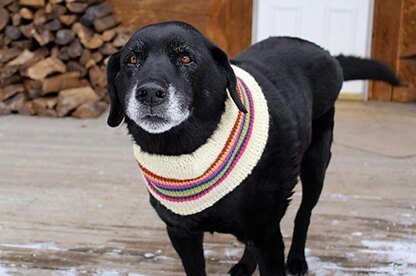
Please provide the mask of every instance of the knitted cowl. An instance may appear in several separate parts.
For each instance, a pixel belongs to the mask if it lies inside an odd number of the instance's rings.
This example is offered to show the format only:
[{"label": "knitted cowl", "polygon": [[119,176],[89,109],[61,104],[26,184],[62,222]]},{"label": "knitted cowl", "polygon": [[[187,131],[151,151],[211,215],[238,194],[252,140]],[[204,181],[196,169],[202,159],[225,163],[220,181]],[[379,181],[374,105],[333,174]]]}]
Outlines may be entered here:
[{"label": "knitted cowl", "polygon": [[190,215],[203,211],[214,204],[237,187],[252,171],[261,157],[268,138],[269,120],[269,114],[266,100],[259,85],[249,73],[238,67],[232,66],[237,78],[237,90],[242,101],[246,107],[247,113],[240,112],[228,96],[225,105],[225,109],[217,128],[207,142],[201,146],[192,153],[175,156],[169,156],[146,153],[137,144],[133,145],[135,157],[144,177],[149,192],[163,205],[171,211],[179,215]]}]

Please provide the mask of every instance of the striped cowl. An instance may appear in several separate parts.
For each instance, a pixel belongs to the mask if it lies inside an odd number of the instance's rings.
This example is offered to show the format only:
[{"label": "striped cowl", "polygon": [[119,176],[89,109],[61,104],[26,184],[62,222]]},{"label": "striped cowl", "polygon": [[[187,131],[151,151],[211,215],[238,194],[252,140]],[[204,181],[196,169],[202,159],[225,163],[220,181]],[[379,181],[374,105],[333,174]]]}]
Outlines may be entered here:
[{"label": "striped cowl", "polygon": [[240,112],[229,97],[227,97],[225,110],[217,129],[204,145],[200,147],[193,153],[176,156],[167,156],[147,153],[142,151],[138,145],[134,144],[134,151],[137,162],[143,174],[149,192],[166,207],[173,212],[180,215],[189,215],[197,213],[211,206],[238,186],[251,172],[262,155],[268,136],[269,118],[266,100],[259,86],[252,76],[240,68],[232,66],[237,78],[237,91],[247,110],[247,114]]}]

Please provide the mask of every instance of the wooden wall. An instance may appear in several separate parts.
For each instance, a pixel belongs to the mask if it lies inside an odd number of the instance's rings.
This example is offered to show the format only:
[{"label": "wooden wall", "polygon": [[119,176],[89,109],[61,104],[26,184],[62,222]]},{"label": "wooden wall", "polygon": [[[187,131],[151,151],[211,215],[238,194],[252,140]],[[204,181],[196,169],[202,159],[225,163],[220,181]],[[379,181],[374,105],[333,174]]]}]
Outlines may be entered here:
[{"label": "wooden wall", "polygon": [[252,10],[253,0],[152,0],[109,0],[114,12],[122,22],[126,25],[137,29],[145,25],[162,21],[177,20],[184,21],[193,25],[206,35],[230,55],[233,56],[251,44],[252,20]]},{"label": "wooden wall", "polygon": [[404,86],[398,87],[393,87],[384,83],[378,82],[370,82],[369,91],[369,100],[407,102],[416,102],[416,0],[375,0],[374,22],[372,48],[372,57],[382,60],[391,66],[402,81]]}]

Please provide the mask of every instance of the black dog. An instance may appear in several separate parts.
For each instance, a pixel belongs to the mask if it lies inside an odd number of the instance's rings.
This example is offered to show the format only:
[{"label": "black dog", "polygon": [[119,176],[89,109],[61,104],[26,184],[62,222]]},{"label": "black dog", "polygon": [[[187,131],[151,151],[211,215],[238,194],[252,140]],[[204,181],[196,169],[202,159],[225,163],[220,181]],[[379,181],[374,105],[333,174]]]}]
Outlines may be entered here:
[{"label": "black dog", "polygon": [[[261,275],[283,275],[287,272],[296,275],[306,274],[308,269],[304,251],[311,212],[319,199],[327,167],[331,157],[330,149],[333,137],[334,115],[334,105],[344,80],[361,79],[376,79],[399,84],[394,75],[385,65],[373,60],[342,56],[334,57],[315,44],[297,38],[274,37],[255,44],[230,61],[251,74],[261,87],[269,110],[269,126],[267,142],[260,158],[251,172],[236,188],[210,207],[191,215],[179,215],[171,211],[151,194],[150,202],[167,226],[168,236],[181,259],[187,275],[205,275],[205,264],[203,252],[203,232],[231,233],[245,244],[245,251],[240,261],[230,271],[230,275],[251,275],[258,264]],[[247,107],[240,98],[236,86],[236,77],[226,54],[192,26],[179,22],[168,22],[145,27],[136,32],[125,46],[110,58],[107,71],[111,108],[107,123],[112,127],[117,126],[124,120],[136,144],[145,152],[156,155],[175,156],[192,153],[207,142],[217,128],[225,109],[227,90],[240,111],[247,112]],[[287,208],[299,175],[302,183],[303,198],[295,220],[293,240],[285,266],[284,247],[279,223]]]}]

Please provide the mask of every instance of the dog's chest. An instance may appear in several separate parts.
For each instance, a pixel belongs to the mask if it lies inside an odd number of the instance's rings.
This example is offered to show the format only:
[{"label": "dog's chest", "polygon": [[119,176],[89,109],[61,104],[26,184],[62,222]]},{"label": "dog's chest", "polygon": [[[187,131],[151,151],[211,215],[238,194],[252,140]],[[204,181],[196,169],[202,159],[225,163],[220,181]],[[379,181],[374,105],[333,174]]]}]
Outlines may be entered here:
[{"label": "dog's chest", "polygon": [[175,214],[185,216],[201,212],[212,206],[225,196],[231,192],[249,176],[262,155],[268,138],[269,118],[267,103],[260,87],[251,75],[237,67],[233,67],[239,81],[237,86],[240,98],[247,108],[247,113],[240,113],[229,98],[226,102],[226,108],[217,129],[204,145],[198,148],[194,153],[177,156],[166,156],[147,153],[141,150],[139,146],[134,145],[134,151],[136,159],[145,179],[148,190],[155,200]]}]

